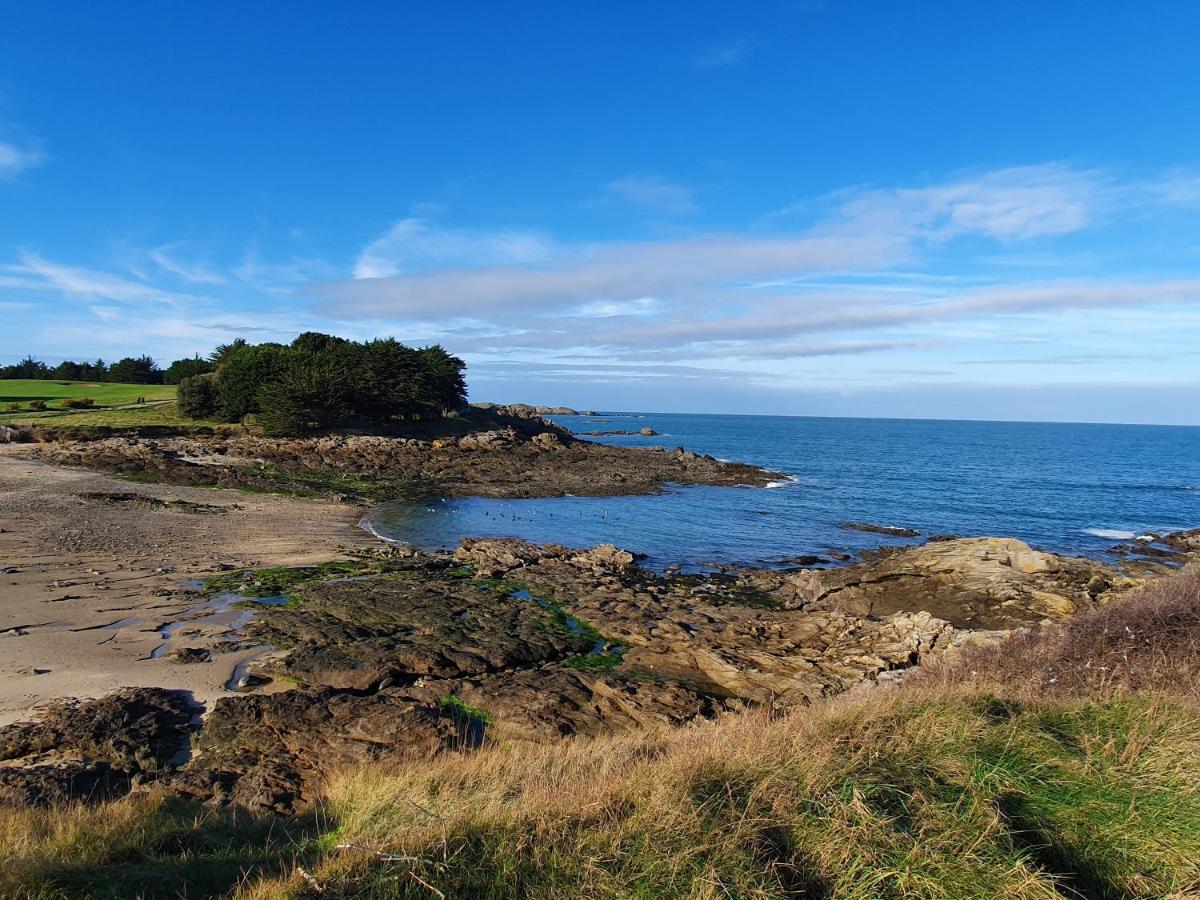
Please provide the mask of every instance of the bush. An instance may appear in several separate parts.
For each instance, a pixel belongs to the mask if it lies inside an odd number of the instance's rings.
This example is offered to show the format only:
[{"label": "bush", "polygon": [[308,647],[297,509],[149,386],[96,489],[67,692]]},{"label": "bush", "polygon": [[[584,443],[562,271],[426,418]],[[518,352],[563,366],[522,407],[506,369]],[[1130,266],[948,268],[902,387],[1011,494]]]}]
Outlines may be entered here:
[{"label": "bush", "polygon": [[[988,688],[1016,692],[1018,688],[1035,697],[1058,695],[1110,697],[1135,692],[1160,692],[1200,697],[1200,572],[1186,572],[1172,578],[1160,580],[1102,607],[1079,614],[1062,623],[1013,634],[1002,640],[967,649],[959,666],[950,666],[949,679],[957,682],[967,670],[973,680]],[[936,676],[938,667],[930,667],[929,673]]]},{"label": "bush", "polygon": [[16,402],[10,402],[6,404],[5,409],[6,412],[16,412],[20,410],[20,404]]},{"label": "bush", "polygon": [[78,398],[68,398],[63,401],[62,406],[71,409],[86,409],[94,407],[95,403],[92,398],[80,397]]},{"label": "bush", "polygon": [[44,400],[36,399],[29,402],[29,409],[37,411],[43,411],[47,409],[47,405]]},{"label": "bush", "polygon": [[212,419],[218,414],[218,396],[215,376],[211,373],[182,378],[177,389],[177,401],[180,414],[193,419]]}]

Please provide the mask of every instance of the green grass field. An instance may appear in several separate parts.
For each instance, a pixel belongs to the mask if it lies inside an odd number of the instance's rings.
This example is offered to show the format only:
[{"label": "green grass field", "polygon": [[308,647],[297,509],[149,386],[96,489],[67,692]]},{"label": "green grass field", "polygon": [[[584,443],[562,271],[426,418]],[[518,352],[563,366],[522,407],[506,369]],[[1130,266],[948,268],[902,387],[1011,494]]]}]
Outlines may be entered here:
[{"label": "green grass field", "polygon": [[0,381],[0,411],[11,413],[7,408],[12,403],[19,404],[22,410],[28,410],[30,401],[43,400],[49,409],[60,409],[64,400],[76,398],[91,398],[97,406],[108,407],[134,404],[140,396],[148,401],[174,399],[176,391],[175,385],[155,385],[81,382],[67,382],[51,380],[18,380],[6,379]]},{"label": "green grass field", "polygon": [[94,427],[127,428],[158,426],[208,426],[234,429],[242,426],[185,418],[180,415],[176,403],[159,401],[143,406],[104,408],[74,411],[51,411],[36,413],[0,413],[0,423],[35,425],[41,428]]}]

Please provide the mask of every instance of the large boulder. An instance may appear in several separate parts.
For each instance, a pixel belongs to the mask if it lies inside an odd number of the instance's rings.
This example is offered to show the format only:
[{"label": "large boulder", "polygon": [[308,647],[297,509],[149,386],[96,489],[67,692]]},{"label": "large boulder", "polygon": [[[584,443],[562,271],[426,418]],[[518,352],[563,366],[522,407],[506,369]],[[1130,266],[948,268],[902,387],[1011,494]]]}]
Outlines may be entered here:
[{"label": "large boulder", "polygon": [[791,608],[880,617],[902,612],[926,611],[960,628],[989,629],[1011,628],[1064,617],[1102,602],[1134,582],[1113,568],[1091,560],[1059,556],[1036,550],[1018,539],[985,537],[938,540],[916,547],[902,548],[845,568],[794,572],[786,576],[778,593]]}]

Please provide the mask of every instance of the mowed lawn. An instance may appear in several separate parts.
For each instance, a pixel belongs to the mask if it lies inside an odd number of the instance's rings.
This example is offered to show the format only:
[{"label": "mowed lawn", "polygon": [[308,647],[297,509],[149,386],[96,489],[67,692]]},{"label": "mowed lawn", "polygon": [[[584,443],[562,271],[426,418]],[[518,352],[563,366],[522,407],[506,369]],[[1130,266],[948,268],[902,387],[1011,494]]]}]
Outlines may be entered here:
[{"label": "mowed lawn", "polygon": [[0,411],[9,413],[17,411],[9,408],[10,404],[18,404],[21,412],[29,410],[29,402],[36,400],[43,400],[49,409],[60,409],[64,400],[75,398],[91,398],[96,406],[111,407],[136,403],[139,397],[149,401],[174,399],[176,391],[175,385],[156,385],[84,382],[69,382],[53,380],[42,380],[0,379]]}]

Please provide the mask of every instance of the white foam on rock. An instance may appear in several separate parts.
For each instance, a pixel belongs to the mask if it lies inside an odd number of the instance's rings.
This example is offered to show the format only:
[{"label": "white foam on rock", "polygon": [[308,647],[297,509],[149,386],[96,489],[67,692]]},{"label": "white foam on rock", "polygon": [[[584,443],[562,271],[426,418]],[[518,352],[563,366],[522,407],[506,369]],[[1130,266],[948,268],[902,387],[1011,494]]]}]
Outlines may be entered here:
[{"label": "white foam on rock", "polygon": [[799,478],[795,476],[788,476],[783,480],[772,481],[763,486],[767,489],[781,488],[799,482]]},{"label": "white foam on rock", "polygon": [[1101,538],[1117,540],[1130,540],[1135,538],[1135,533],[1131,531],[1113,529],[1093,528],[1084,529],[1085,533]]}]

